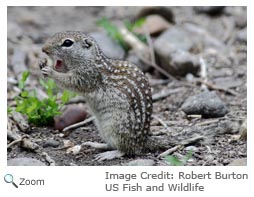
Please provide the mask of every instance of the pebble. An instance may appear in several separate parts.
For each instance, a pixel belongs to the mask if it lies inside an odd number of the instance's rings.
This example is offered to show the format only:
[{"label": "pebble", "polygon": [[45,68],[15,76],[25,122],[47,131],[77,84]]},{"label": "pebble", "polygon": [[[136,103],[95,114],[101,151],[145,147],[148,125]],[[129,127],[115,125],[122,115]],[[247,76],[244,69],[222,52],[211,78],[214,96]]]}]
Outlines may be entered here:
[{"label": "pebble", "polygon": [[58,147],[60,144],[60,142],[56,140],[52,139],[48,139],[48,141],[47,139],[43,145],[44,148],[49,147]]},{"label": "pebble", "polygon": [[106,33],[102,32],[92,32],[94,33],[90,33],[90,34],[97,42],[102,50],[105,54],[107,56],[110,58],[117,59],[123,59],[125,55],[125,52],[123,48],[109,37]]},{"label": "pebble", "polygon": [[204,159],[209,162],[210,162],[214,160],[214,156],[212,155],[205,155]]},{"label": "pebble", "polygon": [[143,7],[140,7],[140,9],[137,14],[135,18],[143,18],[150,15],[159,15],[166,19],[169,23],[175,23],[175,17],[173,12],[171,8],[170,7],[160,6],[147,6]]},{"label": "pebble", "polygon": [[155,161],[151,159],[138,159],[131,161],[126,164],[128,166],[153,166],[155,165]]},{"label": "pebble", "polygon": [[192,114],[201,114],[203,118],[221,117],[228,113],[229,110],[228,109],[218,96],[216,94],[213,90],[213,92],[206,91],[190,97],[185,101],[181,107],[181,108],[187,115]]},{"label": "pebble", "polygon": [[199,150],[197,147],[193,146],[188,146],[184,149],[187,151],[191,151],[196,152]]},{"label": "pebble", "polygon": [[146,17],[144,22],[141,27],[137,27],[132,30],[136,33],[141,34],[146,34],[147,32],[152,35],[160,33],[165,30],[169,28],[170,27],[170,23],[168,22],[162,17],[158,15],[153,14]]},{"label": "pebble", "polygon": [[20,158],[16,158],[10,159],[7,161],[7,165],[10,166],[47,166],[44,163],[38,160],[33,158],[22,157]]},{"label": "pebble", "polygon": [[60,131],[62,130],[66,127],[71,125],[82,121],[86,119],[88,115],[87,111],[85,109],[84,105],[74,104],[72,105],[67,105],[67,106],[61,115],[54,118],[54,127],[55,129]]}]

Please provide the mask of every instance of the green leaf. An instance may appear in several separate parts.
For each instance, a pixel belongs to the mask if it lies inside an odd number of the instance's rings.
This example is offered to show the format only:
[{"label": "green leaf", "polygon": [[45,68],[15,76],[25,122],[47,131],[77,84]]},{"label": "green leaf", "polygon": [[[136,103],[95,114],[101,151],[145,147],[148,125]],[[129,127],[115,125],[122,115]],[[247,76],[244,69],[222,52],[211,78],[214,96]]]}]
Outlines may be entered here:
[{"label": "green leaf", "polygon": [[13,112],[13,108],[8,106],[7,107],[7,114],[11,114]]},{"label": "green leaf", "polygon": [[140,19],[136,20],[132,27],[132,30],[134,28],[141,27],[145,22],[145,18],[138,18]]},{"label": "green leaf", "polygon": [[20,81],[18,82],[18,86],[20,89],[24,89],[25,85],[25,83],[30,74],[29,71],[26,71],[22,73],[22,77]]},{"label": "green leaf", "polygon": [[27,91],[22,91],[21,93],[21,97],[27,97],[29,94],[29,92]]},{"label": "green leaf", "polygon": [[166,156],[165,159],[167,161],[173,166],[182,166],[183,164],[183,162],[179,160],[179,159],[174,156],[168,155],[170,156]]},{"label": "green leaf", "polygon": [[63,103],[67,103],[69,101],[70,97],[68,96],[70,96],[68,91],[64,90],[62,95],[61,99]]}]

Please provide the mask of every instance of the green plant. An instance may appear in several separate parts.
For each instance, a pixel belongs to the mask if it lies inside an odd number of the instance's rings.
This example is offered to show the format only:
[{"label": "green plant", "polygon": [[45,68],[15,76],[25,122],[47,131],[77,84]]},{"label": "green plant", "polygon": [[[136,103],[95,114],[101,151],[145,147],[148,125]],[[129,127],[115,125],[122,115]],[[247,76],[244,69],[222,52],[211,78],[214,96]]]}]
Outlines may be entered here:
[{"label": "green plant", "polygon": [[[113,40],[114,40],[127,51],[129,50],[129,48],[123,37],[119,31],[116,25],[115,25],[106,18],[104,17],[102,18],[96,22],[97,25],[102,27]],[[141,41],[146,42],[146,39],[145,35],[139,34],[134,33],[133,31],[135,27],[141,27],[145,21],[144,17],[143,19],[142,17],[141,19],[139,19],[133,23],[132,23],[129,21],[124,21],[124,24],[126,28],[137,36]]]},{"label": "green plant", "polygon": [[55,116],[61,114],[60,110],[61,108],[74,94],[67,91],[64,91],[61,97],[57,96],[56,91],[57,93],[57,88],[55,83],[52,79],[48,79],[46,82],[42,80],[40,80],[40,84],[43,86],[46,91],[48,97],[43,99],[42,100],[38,98],[36,90],[30,91],[28,91],[25,85],[26,81],[27,80],[29,76],[29,72],[25,72],[22,75],[22,79],[19,81],[18,85],[21,90],[21,91],[20,95],[16,97],[16,111],[21,113],[27,116],[28,120],[28,122],[37,126],[40,126],[52,124]]},{"label": "green plant", "polygon": [[116,26],[107,19],[107,18],[104,17],[102,18],[96,22],[97,25],[102,27],[103,28],[104,28],[108,35],[120,45],[127,51],[129,48],[127,44],[125,42],[122,36],[117,27],[118,26]]},{"label": "green plant", "polygon": [[186,156],[181,160],[174,156],[170,155],[165,157],[165,160],[171,164],[169,165],[176,166],[184,166],[188,160],[192,157],[193,152],[191,149]]}]

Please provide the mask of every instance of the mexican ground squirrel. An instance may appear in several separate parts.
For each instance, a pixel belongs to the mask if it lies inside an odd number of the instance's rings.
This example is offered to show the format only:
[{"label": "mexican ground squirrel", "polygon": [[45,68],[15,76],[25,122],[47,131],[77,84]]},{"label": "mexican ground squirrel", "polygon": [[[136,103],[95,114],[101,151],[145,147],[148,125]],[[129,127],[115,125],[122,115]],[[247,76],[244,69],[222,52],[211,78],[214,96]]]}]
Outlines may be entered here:
[{"label": "mexican ground squirrel", "polygon": [[[57,84],[62,88],[71,90],[83,95],[86,101],[95,117],[95,123],[103,140],[107,143],[106,147],[118,151],[110,151],[99,154],[97,159],[110,159],[124,155],[133,155],[140,154],[149,146],[148,141],[148,134],[150,126],[152,106],[151,88],[143,72],[135,65],[125,61],[111,59],[106,57],[95,40],[85,33],[78,31],[68,31],[57,33],[50,37],[42,49],[55,63],[51,66],[45,62],[40,65],[43,74],[54,79]],[[95,143],[89,142],[87,144],[93,146],[99,145]]]}]

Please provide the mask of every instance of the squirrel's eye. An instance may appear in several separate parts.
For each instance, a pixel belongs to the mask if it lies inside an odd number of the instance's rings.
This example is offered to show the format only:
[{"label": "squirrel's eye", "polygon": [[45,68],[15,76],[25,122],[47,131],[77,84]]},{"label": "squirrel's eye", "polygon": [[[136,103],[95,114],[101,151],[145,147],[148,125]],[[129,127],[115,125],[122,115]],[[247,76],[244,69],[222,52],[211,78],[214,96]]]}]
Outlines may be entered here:
[{"label": "squirrel's eye", "polygon": [[92,42],[88,39],[85,39],[84,41],[84,45],[86,48],[90,48],[92,46]]},{"label": "squirrel's eye", "polygon": [[68,47],[72,46],[73,43],[74,42],[68,39],[66,39],[62,44],[61,46]]}]

